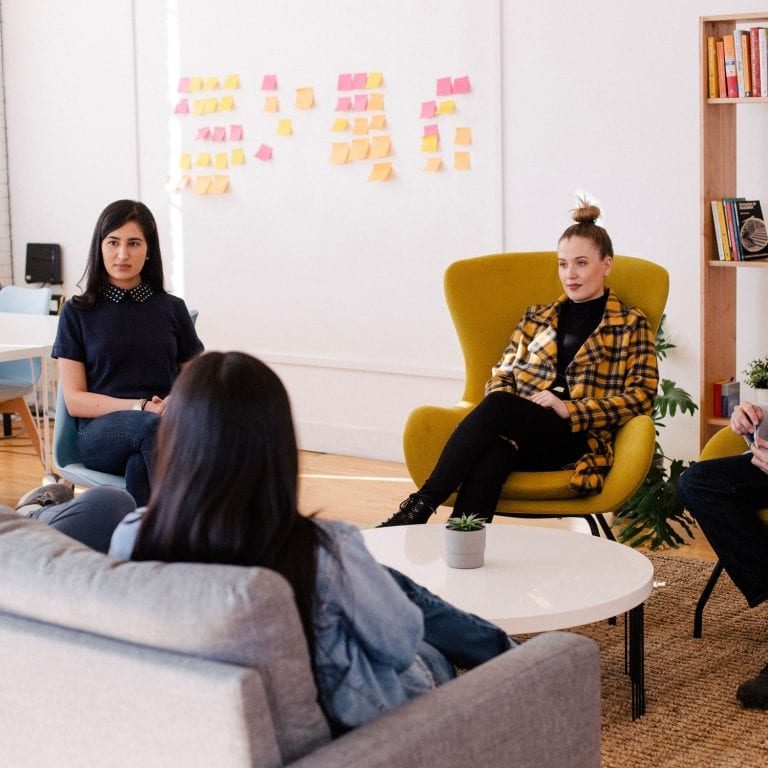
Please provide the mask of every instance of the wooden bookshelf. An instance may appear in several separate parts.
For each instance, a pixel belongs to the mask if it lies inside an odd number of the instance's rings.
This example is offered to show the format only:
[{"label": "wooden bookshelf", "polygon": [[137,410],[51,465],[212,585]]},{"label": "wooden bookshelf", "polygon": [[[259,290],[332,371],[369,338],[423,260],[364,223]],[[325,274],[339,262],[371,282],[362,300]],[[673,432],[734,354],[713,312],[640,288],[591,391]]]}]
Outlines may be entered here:
[{"label": "wooden bookshelf", "polygon": [[740,109],[764,108],[768,98],[762,97],[708,99],[708,72],[707,39],[710,35],[719,38],[732,33],[735,27],[768,26],[768,12],[756,14],[739,14],[702,17],[700,21],[700,81],[701,181],[700,196],[701,286],[701,350],[700,441],[702,446],[717,431],[728,423],[727,419],[713,418],[712,382],[738,375],[736,368],[736,318],[737,306],[736,281],[738,269],[767,269],[768,261],[734,262],[718,261],[712,221],[711,201],[740,194],[749,197],[757,197],[752,190],[738,190],[736,166],[737,158],[737,116]]}]

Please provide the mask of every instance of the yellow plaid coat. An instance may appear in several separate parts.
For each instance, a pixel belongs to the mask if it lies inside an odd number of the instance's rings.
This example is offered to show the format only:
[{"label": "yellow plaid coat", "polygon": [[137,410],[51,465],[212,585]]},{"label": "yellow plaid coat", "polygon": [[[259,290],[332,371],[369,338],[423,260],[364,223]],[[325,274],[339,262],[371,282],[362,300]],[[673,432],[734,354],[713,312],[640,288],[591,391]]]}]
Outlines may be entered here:
[{"label": "yellow plaid coat", "polygon": [[[611,290],[601,322],[577,353],[565,371],[571,399],[566,401],[572,431],[586,431],[589,450],[573,465],[574,471],[570,484],[572,490],[582,496],[602,491],[604,478],[613,463],[613,440],[618,427],[636,415],[651,414],[658,385],[658,371],[654,336],[643,313],[638,309],[624,306]],[[564,295],[551,304],[530,306],[515,330],[501,359],[492,371],[492,377],[486,385],[486,394],[495,391],[506,391],[525,397],[549,388],[556,378],[557,326],[561,304],[568,298]]]}]

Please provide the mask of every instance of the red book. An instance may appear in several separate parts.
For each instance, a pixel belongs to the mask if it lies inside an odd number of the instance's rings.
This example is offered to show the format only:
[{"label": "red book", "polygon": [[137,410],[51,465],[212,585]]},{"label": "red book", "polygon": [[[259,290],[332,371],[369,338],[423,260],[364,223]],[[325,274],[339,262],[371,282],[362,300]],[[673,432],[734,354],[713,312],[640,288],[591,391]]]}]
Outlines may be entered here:
[{"label": "red book", "polygon": [[759,28],[755,27],[749,29],[750,55],[752,96],[760,96],[761,92],[760,57],[759,48]]},{"label": "red book", "polygon": [[724,45],[722,40],[716,42],[716,54],[718,78],[718,98],[726,98],[727,92],[725,73]]},{"label": "red book", "polygon": [[717,381],[712,384],[713,392],[712,415],[714,418],[718,418],[722,416],[722,381]]},{"label": "red book", "polygon": [[733,35],[725,35],[723,39],[724,49],[725,74],[727,93],[727,98],[738,98],[738,82],[736,66],[736,56]]}]

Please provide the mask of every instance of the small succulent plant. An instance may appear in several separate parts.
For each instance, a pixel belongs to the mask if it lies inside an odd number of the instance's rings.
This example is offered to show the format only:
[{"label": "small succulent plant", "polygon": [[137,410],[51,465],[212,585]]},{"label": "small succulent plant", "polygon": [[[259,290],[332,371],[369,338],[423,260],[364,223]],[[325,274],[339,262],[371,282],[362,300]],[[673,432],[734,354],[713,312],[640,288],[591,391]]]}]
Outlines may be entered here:
[{"label": "small succulent plant", "polygon": [[768,357],[761,359],[757,359],[750,362],[744,372],[745,376],[745,383],[750,387],[756,389],[763,389],[768,388]]},{"label": "small succulent plant", "polygon": [[446,527],[451,530],[464,532],[480,530],[485,526],[485,518],[480,517],[476,514],[469,515],[463,514],[459,517],[451,517],[447,519]]}]

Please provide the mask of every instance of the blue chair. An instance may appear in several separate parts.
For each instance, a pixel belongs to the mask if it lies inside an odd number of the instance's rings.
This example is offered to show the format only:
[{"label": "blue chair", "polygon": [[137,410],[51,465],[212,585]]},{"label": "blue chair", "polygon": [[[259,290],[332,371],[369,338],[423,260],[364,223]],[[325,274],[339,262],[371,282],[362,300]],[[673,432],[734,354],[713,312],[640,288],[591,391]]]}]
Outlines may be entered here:
[{"label": "blue chair", "polygon": [[[32,392],[41,372],[41,359],[34,359],[31,363],[27,360],[0,363],[0,412],[6,420],[13,414],[18,414],[40,460],[45,464],[40,437],[28,406],[25,397]],[[31,289],[14,286],[8,286],[0,290],[0,312],[45,315],[49,313],[51,294],[50,288]],[[8,427],[6,434],[11,431]]]}]

